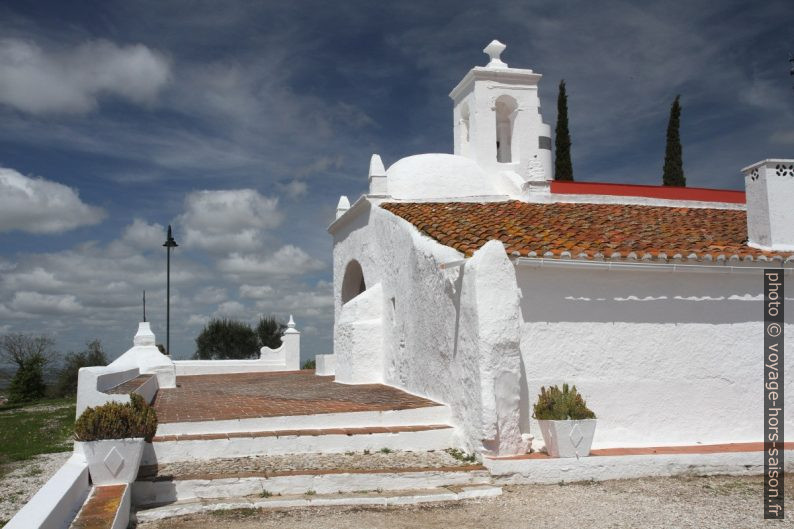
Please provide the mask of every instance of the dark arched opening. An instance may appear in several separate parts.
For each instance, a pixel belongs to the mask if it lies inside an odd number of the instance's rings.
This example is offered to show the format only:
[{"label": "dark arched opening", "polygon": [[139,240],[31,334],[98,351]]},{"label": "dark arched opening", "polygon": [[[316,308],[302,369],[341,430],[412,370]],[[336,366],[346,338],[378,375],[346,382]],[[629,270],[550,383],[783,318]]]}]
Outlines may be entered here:
[{"label": "dark arched opening", "polygon": [[363,271],[359,262],[355,260],[351,260],[346,267],[342,284],[341,295],[342,304],[346,303],[350,300],[366,290],[366,284],[364,278]]}]

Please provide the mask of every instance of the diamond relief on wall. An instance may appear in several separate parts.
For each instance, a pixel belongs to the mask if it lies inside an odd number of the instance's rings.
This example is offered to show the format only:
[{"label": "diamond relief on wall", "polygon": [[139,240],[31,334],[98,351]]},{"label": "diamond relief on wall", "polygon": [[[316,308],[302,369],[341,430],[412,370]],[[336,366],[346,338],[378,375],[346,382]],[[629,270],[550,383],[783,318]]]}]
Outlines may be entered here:
[{"label": "diamond relief on wall", "polygon": [[574,447],[578,449],[579,446],[584,438],[584,434],[582,432],[578,422],[576,422],[571,429],[569,437]]},{"label": "diamond relief on wall", "polygon": [[112,447],[112,448],[103,461],[106,467],[111,473],[115,477],[119,472],[124,464],[124,460],[122,456],[116,448],[117,447]]}]

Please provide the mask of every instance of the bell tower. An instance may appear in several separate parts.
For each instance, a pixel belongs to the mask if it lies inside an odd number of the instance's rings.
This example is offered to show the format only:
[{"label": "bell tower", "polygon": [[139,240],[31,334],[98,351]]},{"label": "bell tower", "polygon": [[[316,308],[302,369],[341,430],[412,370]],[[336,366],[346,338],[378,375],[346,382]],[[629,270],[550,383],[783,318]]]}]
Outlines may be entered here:
[{"label": "bell tower", "polygon": [[477,66],[470,70],[452,91],[450,97],[454,103],[453,115],[454,127],[454,154],[474,159],[487,173],[495,174],[504,171],[515,172],[523,181],[543,181],[552,179],[551,150],[551,131],[549,125],[543,123],[538,94],[538,83],[542,76],[529,69],[510,68],[500,57],[506,46],[495,39],[483,50],[491,59],[485,67]]}]

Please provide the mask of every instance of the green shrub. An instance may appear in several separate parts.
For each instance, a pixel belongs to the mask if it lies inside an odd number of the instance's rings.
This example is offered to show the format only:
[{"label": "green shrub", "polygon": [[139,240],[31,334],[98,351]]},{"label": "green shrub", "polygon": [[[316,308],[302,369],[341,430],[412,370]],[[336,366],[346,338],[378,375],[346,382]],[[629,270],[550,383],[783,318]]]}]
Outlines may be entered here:
[{"label": "green shrub", "polygon": [[257,335],[249,325],[243,322],[227,319],[212,319],[204,328],[196,340],[197,349],[194,355],[195,359],[205,360],[220,359],[247,359],[258,358],[260,349]]},{"label": "green shrub", "polygon": [[301,369],[306,370],[312,370],[316,369],[316,360],[314,359],[313,359],[305,361],[301,367]]},{"label": "green shrub", "polygon": [[285,323],[279,321],[272,315],[267,317],[261,317],[256,327],[256,333],[260,347],[268,347],[271,349],[276,349],[280,347],[282,343],[282,336],[287,327]]},{"label": "green shrub", "polygon": [[533,417],[538,420],[571,420],[592,419],[596,418],[595,414],[588,408],[585,401],[577,391],[576,386],[569,388],[568,384],[563,384],[562,391],[556,386],[551,386],[547,391],[545,387],[542,387],[537,402],[534,406],[534,410]]},{"label": "green shrub", "polygon": [[78,353],[74,352],[68,353],[65,358],[64,367],[59,371],[57,383],[55,389],[55,395],[64,397],[76,395],[79,369],[83,367],[102,366],[106,366],[108,361],[101,344],[100,340],[95,340],[87,344],[86,350]]},{"label": "green shrub", "polygon": [[127,403],[110,402],[95,408],[88,407],[80,416],[75,423],[75,440],[80,441],[93,441],[110,439],[143,438],[150,443],[157,429],[157,418],[155,410],[138,394],[130,394],[131,402]]}]

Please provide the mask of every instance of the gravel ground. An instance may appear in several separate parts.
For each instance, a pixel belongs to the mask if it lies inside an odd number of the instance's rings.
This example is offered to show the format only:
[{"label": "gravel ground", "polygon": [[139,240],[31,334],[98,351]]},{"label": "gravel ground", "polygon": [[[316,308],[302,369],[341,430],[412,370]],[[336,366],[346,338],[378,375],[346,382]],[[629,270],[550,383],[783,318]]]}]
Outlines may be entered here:
[{"label": "gravel ground", "polygon": [[140,529],[193,529],[197,527],[209,527],[221,529],[272,529],[288,527],[292,529],[446,529],[514,528],[535,527],[547,529],[608,529],[631,528],[654,529],[684,528],[703,529],[750,529],[758,527],[794,527],[794,486],[786,489],[786,504],[788,515],[786,521],[763,521],[761,509],[763,483],[760,476],[744,477],[717,476],[709,477],[654,478],[560,485],[530,485],[505,487],[503,496],[497,498],[433,505],[381,508],[347,507],[303,508],[274,511],[233,511],[191,516],[140,524]]},{"label": "gravel ground", "polygon": [[3,475],[0,479],[0,522],[9,520],[67,460],[71,455],[71,451],[62,453],[46,454],[36,456],[32,459],[20,462],[10,463],[3,466],[2,471]]},{"label": "gravel ground", "polygon": [[295,454],[272,456],[255,456],[230,459],[218,459],[206,461],[193,461],[181,463],[173,463],[158,465],[157,472],[159,476],[168,475],[178,477],[197,475],[223,475],[241,472],[269,472],[303,470],[414,468],[429,468],[450,467],[477,464],[457,459],[445,451],[423,452],[404,452],[400,451],[386,452],[375,451],[368,454],[351,452],[342,454]]}]

